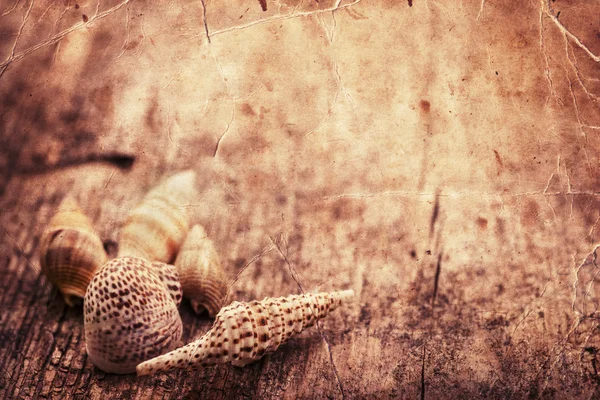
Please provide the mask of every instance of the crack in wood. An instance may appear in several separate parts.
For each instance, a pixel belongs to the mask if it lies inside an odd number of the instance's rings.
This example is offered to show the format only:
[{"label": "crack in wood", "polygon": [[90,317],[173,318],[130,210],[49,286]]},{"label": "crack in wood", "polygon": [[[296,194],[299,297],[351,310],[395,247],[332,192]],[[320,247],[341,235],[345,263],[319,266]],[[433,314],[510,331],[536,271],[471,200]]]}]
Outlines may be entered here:
[{"label": "crack in wood", "polygon": [[425,382],[425,367],[426,349],[426,345],[424,342],[423,347],[422,357],[421,372],[420,381],[421,385],[420,389],[420,396],[421,400],[424,400],[425,398],[426,383]]},{"label": "crack in wood", "polygon": [[438,193],[436,196],[433,210],[430,222],[430,226],[429,237],[432,238],[435,229],[435,225],[439,216],[439,212],[440,208],[439,200],[440,196],[438,191]]},{"label": "crack in wood", "polygon": [[438,255],[436,269],[434,280],[434,285],[432,299],[431,305],[432,309],[432,315],[434,310],[436,298],[437,297],[439,280],[440,275],[441,271],[441,264],[443,252],[440,252]]}]

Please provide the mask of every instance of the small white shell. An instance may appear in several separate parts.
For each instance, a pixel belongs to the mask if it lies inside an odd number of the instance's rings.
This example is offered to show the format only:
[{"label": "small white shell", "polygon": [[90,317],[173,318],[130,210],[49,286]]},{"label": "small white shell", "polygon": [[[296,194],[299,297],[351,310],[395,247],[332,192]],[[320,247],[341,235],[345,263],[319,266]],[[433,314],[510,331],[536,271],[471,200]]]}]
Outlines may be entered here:
[{"label": "small white shell", "polygon": [[134,372],[136,364],[171,350],[180,345],[182,330],[182,322],[177,309],[182,296],[177,274],[174,266],[157,262],[151,263],[139,258],[121,257],[108,262],[96,273],[89,286],[84,299],[84,328],[87,353],[94,365],[106,372],[121,374]]},{"label": "small white shell", "polygon": [[188,234],[174,263],[179,274],[184,296],[189,299],[194,310],[198,315],[206,309],[210,316],[214,317],[221,308],[227,293],[227,279],[213,243],[208,237],[204,229],[199,225],[194,225]]},{"label": "small white shell", "polygon": [[147,375],[178,368],[190,368],[196,366],[205,366],[230,362],[237,366],[242,366],[262,358],[265,354],[273,352],[291,337],[298,334],[315,323],[340,305],[354,294],[352,290],[328,293],[308,294],[276,298],[265,298],[264,300],[247,303],[234,302],[220,311],[212,328],[203,336],[194,342],[168,353],[142,363],[136,367],[137,375]]},{"label": "small white shell", "polygon": [[196,176],[194,171],[188,170],[173,175],[148,192],[140,204],[130,212],[120,233],[118,257],[127,256],[139,257],[150,261],[171,262],[177,253],[189,229],[189,218],[187,207],[197,194],[195,187]]},{"label": "small white shell", "polygon": [[83,298],[89,283],[97,269],[106,262],[107,256],[101,240],[94,230],[92,223],[79,207],[73,198],[67,197],[61,203],[56,214],[51,219],[41,238],[40,263],[42,272],[48,277],[50,281],[58,287],[67,305],[73,306],[77,300]]}]

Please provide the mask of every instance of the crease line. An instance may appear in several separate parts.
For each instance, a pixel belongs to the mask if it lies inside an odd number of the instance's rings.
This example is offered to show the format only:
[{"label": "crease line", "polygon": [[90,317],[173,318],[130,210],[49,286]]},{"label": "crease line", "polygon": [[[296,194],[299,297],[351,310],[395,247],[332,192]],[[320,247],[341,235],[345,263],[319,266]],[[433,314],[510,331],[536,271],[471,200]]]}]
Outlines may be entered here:
[{"label": "crease line", "polygon": [[274,249],[274,245],[264,249],[259,253],[253,256],[236,274],[233,280],[228,284],[227,293],[225,297],[224,304],[227,304],[231,288],[238,280],[241,275],[246,269],[265,255],[272,251]]},{"label": "crease line", "polygon": [[521,192],[508,193],[502,192],[490,192],[470,191],[450,192],[444,193],[399,191],[390,191],[371,193],[345,193],[334,195],[321,197],[325,201],[338,200],[344,198],[353,198],[357,199],[366,198],[374,198],[390,196],[391,197],[404,197],[408,198],[415,197],[466,197],[470,196],[493,197],[505,197],[542,196],[546,197],[567,196],[600,196],[600,191],[576,191],[570,190],[566,191],[548,192],[545,190],[541,191]]},{"label": "crease line", "polygon": [[478,14],[476,18],[477,21],[479,21],[481,16],[482,15],[485,3],[486,0],[482,0],[480,6],[480,8]]},{"label": "crease line", "polygon": [[[32,9],[35,2],[32,0],[28,9],[25,14],[21,25],[18,32],[15,40],[12,47],[10,56],[8,57],[7,61],[14,57],[15,53],[19,40],[22,36],[23,30],[29,18]],[[7,69],[10,63],[11,62],[6,62],[0,65],[0,79],[4,73]]]},{"label": "crease line", "polygon": [[[336,378],[338,386],[342,396],[342,399],[345,399],[345,392],[336,366],[334,362],[330,344],[326,337],[322,331],[320,324],[320,320],[315,316],[316,321],[315,325],[320,335],[326,346],[333,372]],[[293,279],[296,283],[299,288],[301,293],[306,294],[297,276],[297,272],[282,249],[279,242],[284,241],[283,237],[280,237],[280,240],[274,240],[270,235],[269,238],[275,248],[276,248],[286,264]],[[314,312],[311,306],[310,309],[314,317]]]},{"label": "crease line", "polygon": [[4,232],[9,239],[13,242],[14,246],[18,248],[21,254],[25,260],[26,262],[35,272],[40,273],[40,269],[35,266],[29,259],[25,253],[24,249],[23,248],[15,238],[13,238],[2,224],[0,224],[0,227]]},{"label": "crease line", "polygon": [[80,22],[58,33],[52,37],[45,40],[35,45],[28,48],[20,53],[11,55],[9,58],[0,64],[0,78],[4,71],[10,64],[21,59],[45,46],[51,45],[58,42],[66,36],[71,33],[78,30],[87,25],[91,25],[97,20],[101,19],[113,13],[134,0],[124,0],[123,2],[101,13],[95,15],[89,18],[88,22]]},{"label": "crease line", "polygon": [[[551,0],[547,0],[545,4],[545,8],[544,10],[546,14],[555,24],[564,35],[568,37],[572,40],[583,50],[587,53],[589,57],[593,59],[595,62],[600,63],[600,56],[596,55],[584,44],[579,40],[579,38],[569,31],[558,19],[552,12],[551,13],[552,9],[550,3]],[[540,0],[542,1],[542,6],[544,6],[544,0]]]},{"label": "crease line", "polygon": [[290,15],[277,15],[254,21],[244,25],[235,26],[226,28],[219,30],[213,31],[210,35],[211,37],[236,30],[244,29],[259,25],[277,21],[295,18],[315,15],[325,13],[331,12],[350,7],[360,2],[362,0],[356,0],[350,4],[340,5],[341,1],[338,0],[334,6],[329,8],[312,11],[308,11],[300,12]]}]

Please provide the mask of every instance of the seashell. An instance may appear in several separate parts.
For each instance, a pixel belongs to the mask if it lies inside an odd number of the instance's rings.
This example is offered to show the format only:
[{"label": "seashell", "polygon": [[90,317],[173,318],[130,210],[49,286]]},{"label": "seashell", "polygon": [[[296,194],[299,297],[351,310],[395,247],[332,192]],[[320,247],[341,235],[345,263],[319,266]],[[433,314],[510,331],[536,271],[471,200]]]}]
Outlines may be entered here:
[{"label": "seashell", "polygon": [[261,301],[253,301],[249,303],[234,302],[220,311],[211,329],[203,336],[194,342],[168,353],[141,363],[136,369],[139,376],[152,374],[177,368],[187,368],[231,362],[234,366],[242,366],[262,358],[265,354],[273,352],[290,338],[316,323],[320,319],[339,306],[345,300],[355,295],[352,290],[327,293],[307,294],[276,298],[266,298]]},{"label": "seashell", "polygon": [[192,201],[196,195],[195,184],[196,176],[194,171],[188,170],[173,175],[148,192],[140,204],[130,212],[121,231],[118,256],[129,256],[138,257],[152,261],[169,262],[173,260],[189,228],[189,218],[186,206]]},{"label": "seashell", "polygon": [[86,350],[93,364],[105,372],[124,374],[134,372],[136,365],[143,361],[167,352],[179,346],[182,332],[182,322],[177,308],[181,301],[182,295],[177,273],[174,266],[158,262],[151,263],[143,259],[130,257],[121,257],[108,262],[95,274],[89,286],[84,299],[84,325]]},{"label": "seashell", "polygon": [[194,225],[188,234],[174,263],[179,275],[184,297],[189,299],[195,312],[200,315],[205,308],[210,316],[214,317],[221,308],[227,293],[227,279],[213,243],[208,237],[205,230],[199,225]]},{"label": "seashell", "polygon": [[41,237],[40,263],[42,272],[48,277],[50,281],[58,287],[67,305],[73,306],[77,300],[83,298],[89,283],[97,269],[106,262],[107,256],[100,238],[95,232],[91,221],[83,212],[72,197],[66,197],[60,205],[57,212],[51,219]]}]

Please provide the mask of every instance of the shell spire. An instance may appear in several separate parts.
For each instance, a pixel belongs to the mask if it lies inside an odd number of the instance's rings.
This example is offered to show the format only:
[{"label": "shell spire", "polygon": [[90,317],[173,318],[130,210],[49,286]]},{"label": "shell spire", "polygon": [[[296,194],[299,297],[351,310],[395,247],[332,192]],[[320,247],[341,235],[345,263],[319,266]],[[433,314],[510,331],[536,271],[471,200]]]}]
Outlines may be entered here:
[{"label": "shell spire", "polygon": [[216,317],[214,325],[206,334],[194,342],[168,353],[141,363],[136,368],[138,376],[147,375],[178,368],[188,368],[226,363],[230,363],[236,366],[242,366],[258,360],[266,354],[274,352],[291,337],[298,334],[324,317],[354,295],[352,289],[328,293],[306,294],[275,298],[266,298],[261,301],[253,301],[248,303],[234,302],[222,309]]},{"label": "shell spire", "polygon": [[58,287],[67,305],[73,306],[77,300],[84,297],[86,289],[96,270],[108,260],[101,240],[95,231],[91,220],[86,216],[73,198],[67,196],[59,206],[56,214],[52,217],[42,235],[41,240],[40,263],[42,272]]},{"label": "shell spire", "polygon": [[128,256],[139,257],[150,261],[171,262],[177,253],[189,229],[189,217],[187,209],[187,205],[194,200],[197,193],[195,188],[196,174],[191,169],[178,173],[168,178],[148,192],[140,204],[131,211],[124,224],[120,235],[118,256]]},{"label": "shell spire", "polygon": [[227,278],[213,243],[207,235],[205,230],[199,225],[194,225],[188,234],[174,264],[179,274],[184,296],[189,299],[194,310],[198,315],[206,309],[210,316],[214,317],[221,308],[227,293]]},{"label": "shell spire", "polygon": [[143,361],[167,352],[179,346],[182,332],[182,322],[177,308],[182,296],[177,274],[174,266],[157,262],[151,263],[139,258],[121,257],[108,262],[96,273],[89,286],[84,299],[84,326],[86,350],[93,364],[105,372],[123,374],[135,372],[136,365]]}]

